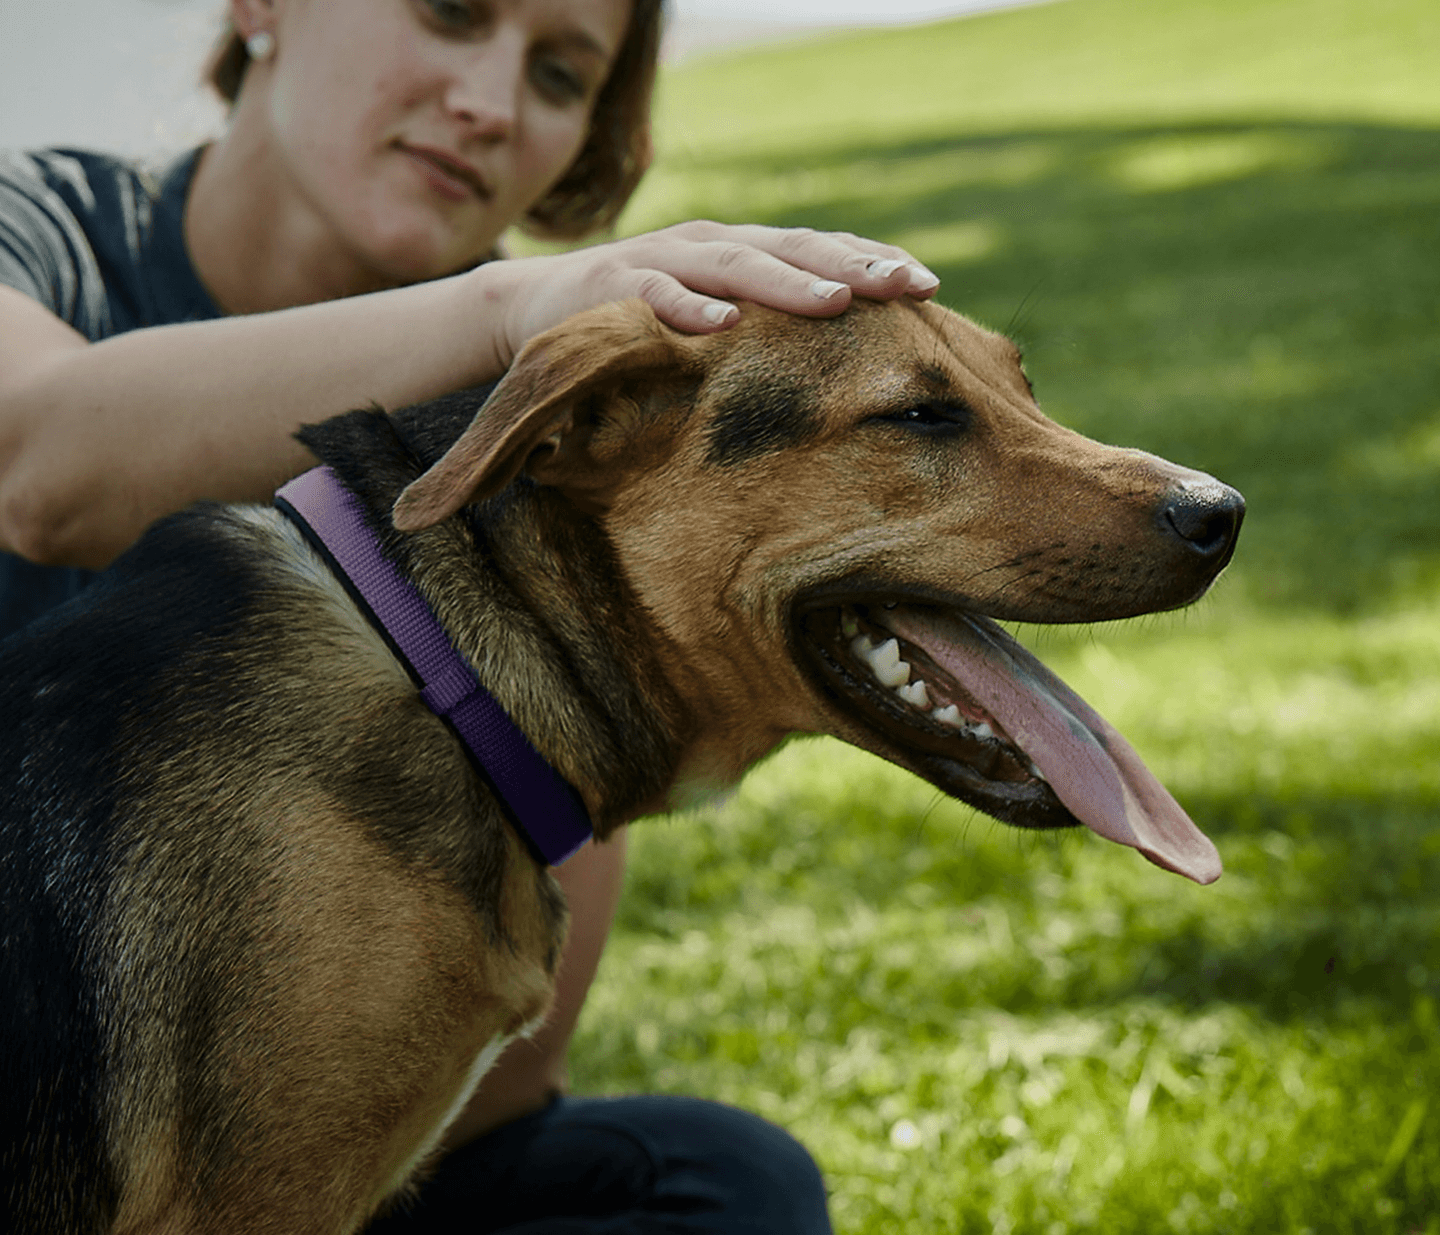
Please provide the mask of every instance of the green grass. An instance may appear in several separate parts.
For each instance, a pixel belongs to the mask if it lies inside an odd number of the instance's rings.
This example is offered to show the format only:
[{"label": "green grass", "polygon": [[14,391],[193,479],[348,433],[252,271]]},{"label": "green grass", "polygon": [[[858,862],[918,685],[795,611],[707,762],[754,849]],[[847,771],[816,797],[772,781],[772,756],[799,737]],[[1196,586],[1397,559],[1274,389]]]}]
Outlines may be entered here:
[{"label": "green grass", "polygon": [[1245,492],[1251,508],[1237,561],[1212,596],[1187,614],[1090,629],[1022,631],[1043,657],[1124,730],[1223,852],[1226,877],[1199,889],[1093,837],[1018,835],[945,800],[914,778],[833,742],[796,741],[755,773],[727,808],[637,825],[622,916],[575,1046],[574,1073],[582,1091],[664,1090],[708,1095],[748,1106],[791,1128],[820,1158],[842,1233],[1440,1232],[1440,70],[1440,6],[1426,0],[1069,0],[1012,13],[700,61],[667,75],[662,98],[659,166],[625,220],[630,231],[694,215],[847,229],[908,245],[943,276],[942,300],[1020,338],[1044,408],[1072,427],[1213,471]]}]

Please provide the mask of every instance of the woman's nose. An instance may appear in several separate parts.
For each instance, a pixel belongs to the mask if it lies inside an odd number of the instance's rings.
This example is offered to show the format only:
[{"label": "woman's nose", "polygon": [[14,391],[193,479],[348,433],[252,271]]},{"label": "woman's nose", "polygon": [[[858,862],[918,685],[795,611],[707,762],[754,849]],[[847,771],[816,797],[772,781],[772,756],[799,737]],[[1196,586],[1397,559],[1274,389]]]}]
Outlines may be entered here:
[{"label": "woman's nose", "polygon": [[522,39],[500,27],[482,42],[469,49],[469,54],[457,68],[446,92],[445,103],[448,111],[466,123],[477,136],[499,141],[509,136],[514,127],[525,67],[525,45]]}]

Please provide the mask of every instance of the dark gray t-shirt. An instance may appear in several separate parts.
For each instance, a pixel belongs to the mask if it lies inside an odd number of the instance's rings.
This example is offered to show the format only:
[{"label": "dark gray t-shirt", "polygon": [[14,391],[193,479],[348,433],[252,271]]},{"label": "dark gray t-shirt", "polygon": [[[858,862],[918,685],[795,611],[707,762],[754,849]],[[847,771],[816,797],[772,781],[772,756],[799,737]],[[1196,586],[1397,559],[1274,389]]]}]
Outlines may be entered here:
[{"label": "dark gray t-shirt", "polygon": [[[66,149],[24,153],[0,151],[0,283],[23,291],[94,342],[141,327],[215,318],[221,315],[196,274],[184,244],[182,226],[185,201],[199,152],[191,151],[157,176],[110,156]],[[92,575],[82,570],[39,566],[0,552],[0,638],[79,592]]]}]

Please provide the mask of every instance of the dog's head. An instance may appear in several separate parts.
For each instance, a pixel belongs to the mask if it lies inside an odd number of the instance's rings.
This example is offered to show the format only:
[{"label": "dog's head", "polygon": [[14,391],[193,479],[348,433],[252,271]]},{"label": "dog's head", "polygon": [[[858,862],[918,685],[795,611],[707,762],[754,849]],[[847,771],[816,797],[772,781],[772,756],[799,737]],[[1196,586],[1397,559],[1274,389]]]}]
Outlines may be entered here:
[{"label": "dog's head", "polygon": [[991,621],[996,618],[1051,623],[1108,620],[1182,606],[1201,596],[1231,557],[1243,513],[1241,496],[1213,479],[1141,452],[1104,446],[1058,426],[1039,412],[1013,344],[934,304],[859,302],[836,320],[802,319],[748,306],[738,327],[712,336],[684,336],[661,326],[640,301],[608,306],[577,317],[529,345],[453,449],[401,495],[393,513],[397,529],[416,530],[501,490],[522,471],[562,491],[604,525],[635,593],[652,618],[664,670],[703,721],[691,775],[731,780],[789,731],[829,732],[905,767],[1000,820],[1036,828],[1084,825],[1202,883],[1219,876],[1218,854],[1115,730]]}]

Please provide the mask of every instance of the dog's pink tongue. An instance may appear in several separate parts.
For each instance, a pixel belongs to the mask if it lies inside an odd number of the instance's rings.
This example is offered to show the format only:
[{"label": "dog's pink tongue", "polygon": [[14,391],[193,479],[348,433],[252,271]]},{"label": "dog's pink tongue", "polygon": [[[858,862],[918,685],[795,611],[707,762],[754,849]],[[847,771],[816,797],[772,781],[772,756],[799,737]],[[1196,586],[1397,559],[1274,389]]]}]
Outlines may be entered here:
[{"label": "dog's pink tongue", "polygon": [[1060,800],[1081,822],[1103,837],[1135,848],[1155,864],[1205,885],[1219,879],[1222,869],[1218,851],[1150,771],[1125,739],[1061,680],[997,626],[935,611],[898,608],[877,614],[900,637],[920,647],[988,710],[1043,774]]}]

